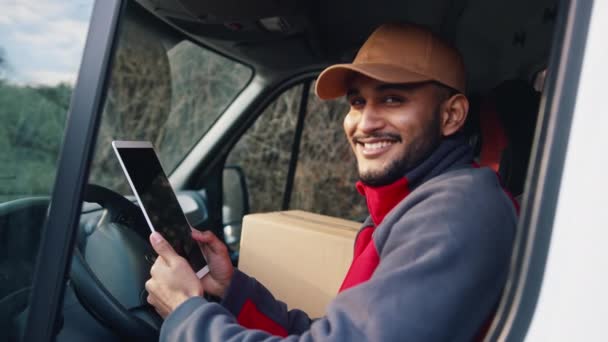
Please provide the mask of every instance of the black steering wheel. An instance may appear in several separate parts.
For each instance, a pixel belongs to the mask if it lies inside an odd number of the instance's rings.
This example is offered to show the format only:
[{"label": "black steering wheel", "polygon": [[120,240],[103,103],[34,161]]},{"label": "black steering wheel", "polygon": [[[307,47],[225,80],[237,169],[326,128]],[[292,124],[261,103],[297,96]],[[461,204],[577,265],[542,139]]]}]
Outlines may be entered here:
[{"label": "black steering wheel", "polygon": [[150,231],[139,207],[118,193],[100,186],[89,184],[85,190],[84,201],[100,204],[104,211],[100,219],[96,216],[95,220],[82,225],[74,255],[70,276],[75,293],[84,307],[101,322],[120,336],[132,340],[157,340],[162,320],[146,300],[145,283],[149,277],[149,270],[156,256],[148,241]]}]

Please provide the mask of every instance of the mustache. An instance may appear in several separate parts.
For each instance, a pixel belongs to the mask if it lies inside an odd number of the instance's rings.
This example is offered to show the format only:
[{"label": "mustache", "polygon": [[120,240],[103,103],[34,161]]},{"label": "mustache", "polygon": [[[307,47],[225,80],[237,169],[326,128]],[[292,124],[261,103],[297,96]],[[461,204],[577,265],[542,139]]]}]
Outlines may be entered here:
[{"label": "mustache", "polygon": [[373,132],[375,133],[367,134],[368,135],[361,134],[357,134],[352,137],[352,141],[355,143],[359,143],[360,141],[361,140],[369,138],[392,140],[399,142],[399,143],[402,142],[402,138],[399,134],[391,133]]}]

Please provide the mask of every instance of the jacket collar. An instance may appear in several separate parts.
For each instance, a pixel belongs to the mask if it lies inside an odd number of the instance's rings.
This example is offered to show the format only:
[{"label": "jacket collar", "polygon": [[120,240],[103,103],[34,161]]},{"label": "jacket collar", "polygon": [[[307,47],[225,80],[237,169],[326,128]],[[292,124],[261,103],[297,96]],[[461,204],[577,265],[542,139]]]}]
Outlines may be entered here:
[{"label": "jacket collar", "polygon": [[404,177],[400,178],[396,181],[388,185],[375,187],[366,185],[360,181],[356,184],[357,189],[366,199],[370,216],[375,226],[379,225],[387,214],[412,191],[421,184],[434,177],[450,170],[465,167],[471,167],[473,160],[473,152],[470,146],[466,142],[465,137],[460,134],[456,136],[445,138],[431,154],[419,164],[405,173]]}]

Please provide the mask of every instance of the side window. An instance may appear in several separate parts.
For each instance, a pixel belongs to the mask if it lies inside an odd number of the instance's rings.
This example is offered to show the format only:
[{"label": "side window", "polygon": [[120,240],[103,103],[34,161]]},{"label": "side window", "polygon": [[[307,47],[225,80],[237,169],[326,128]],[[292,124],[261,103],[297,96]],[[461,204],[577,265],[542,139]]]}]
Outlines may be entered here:
[{"label": "side window", "polygon": [[250,213],[276,211],[281,209],[288,173],[296,125],[298,117],[303,85],[298,85],[284,92],[273,102],[269,105],[233,148],[229,155],[226,163],[227,167],[237,166],[244,172],[249,195]]},{"label": "side window", "polygon": [[[233,249],[237,249],[240,235],[242,213],[257,213],[283,210],[285,196],[289,198],[287,209],[298,209],[348,219],[362,221],[367,215],[367,209],[364,198],[356,191],[355,184],[358,179],[356,161],[343,132],[342,123],[348,109],[347,103],[342,99],[331,101],[321,101],[314,93],[314,82],[312,82],[301,127],[298,127],[298,118],[304,89],[304,85],[298,85],[282,93],[274,102],[269,105],[234,147],[227,159],[224,172],[224,230],[226,241]],[[248,198],[249,209],[241,209],[243,191]],[[295,143],[298,147],[298,159],[294,162],[292,152]],[[246,191],[237,187],[244,182],[239,180],[244,174]],[[296,140],[298,129],[301,129],[300,140]]]},{"label": "side window", "polygon": [[15,1],[3,2],[0,18],[0,281],[0,340],[16,340],[19,334],[18,329],[25,319],[39,246],[49,204],[49,198],[56,176],[58,159],[67,120],[68,108],[83,51],[93,3],[87,0],[75,2],[45,2],[42,10],[34,3]]},{"label": "side window", "polygon": [[146,140],[153,143],[165,171],[170,174],[190,150],[211,127],[237,95],[248,83],[252,75],[252,70],[246,66],[216,53],[189,40],[177,39],[171,33],[157,28],[158,24],[135,6],[129,6],[121,29],[97,142],[90,178],[90,182],[102,185],[124,194],[132,193],[110,146],[113,140]]},{"label": "side window", "polygon": [[312,82],[309,96],[299,150],[299,154],[290,201],[290,209],[298,209],[353,220],[363,220],[367,215],[367,209],[364,197],[357,192],[355,184],[358,180],[356,160],[343,131],[343,120],[349,109],[348,103],[342,98],[330,101],[322,101],[314,93],[314,84]]}]

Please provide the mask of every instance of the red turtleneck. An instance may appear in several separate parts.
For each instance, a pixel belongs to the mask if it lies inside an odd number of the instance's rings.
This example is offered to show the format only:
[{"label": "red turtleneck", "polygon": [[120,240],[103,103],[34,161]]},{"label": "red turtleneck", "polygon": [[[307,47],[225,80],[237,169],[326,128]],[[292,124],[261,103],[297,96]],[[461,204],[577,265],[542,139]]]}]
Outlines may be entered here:
[{"label": "red turtleneck", "polygon": [[365,185],[361,182],[356,183],[358,191],[366,197],[368,209],[374,225],[363,228],[358,234],[355,242],[353,260],[348,272],[340,288],[339,292],[366,281],[370,278],[379,263],[380,259],[372,237],[375,227],[379,225],[387,214],[410,193],[407,178],[403,177],[395,182],[385,186],[373,187]]}]

